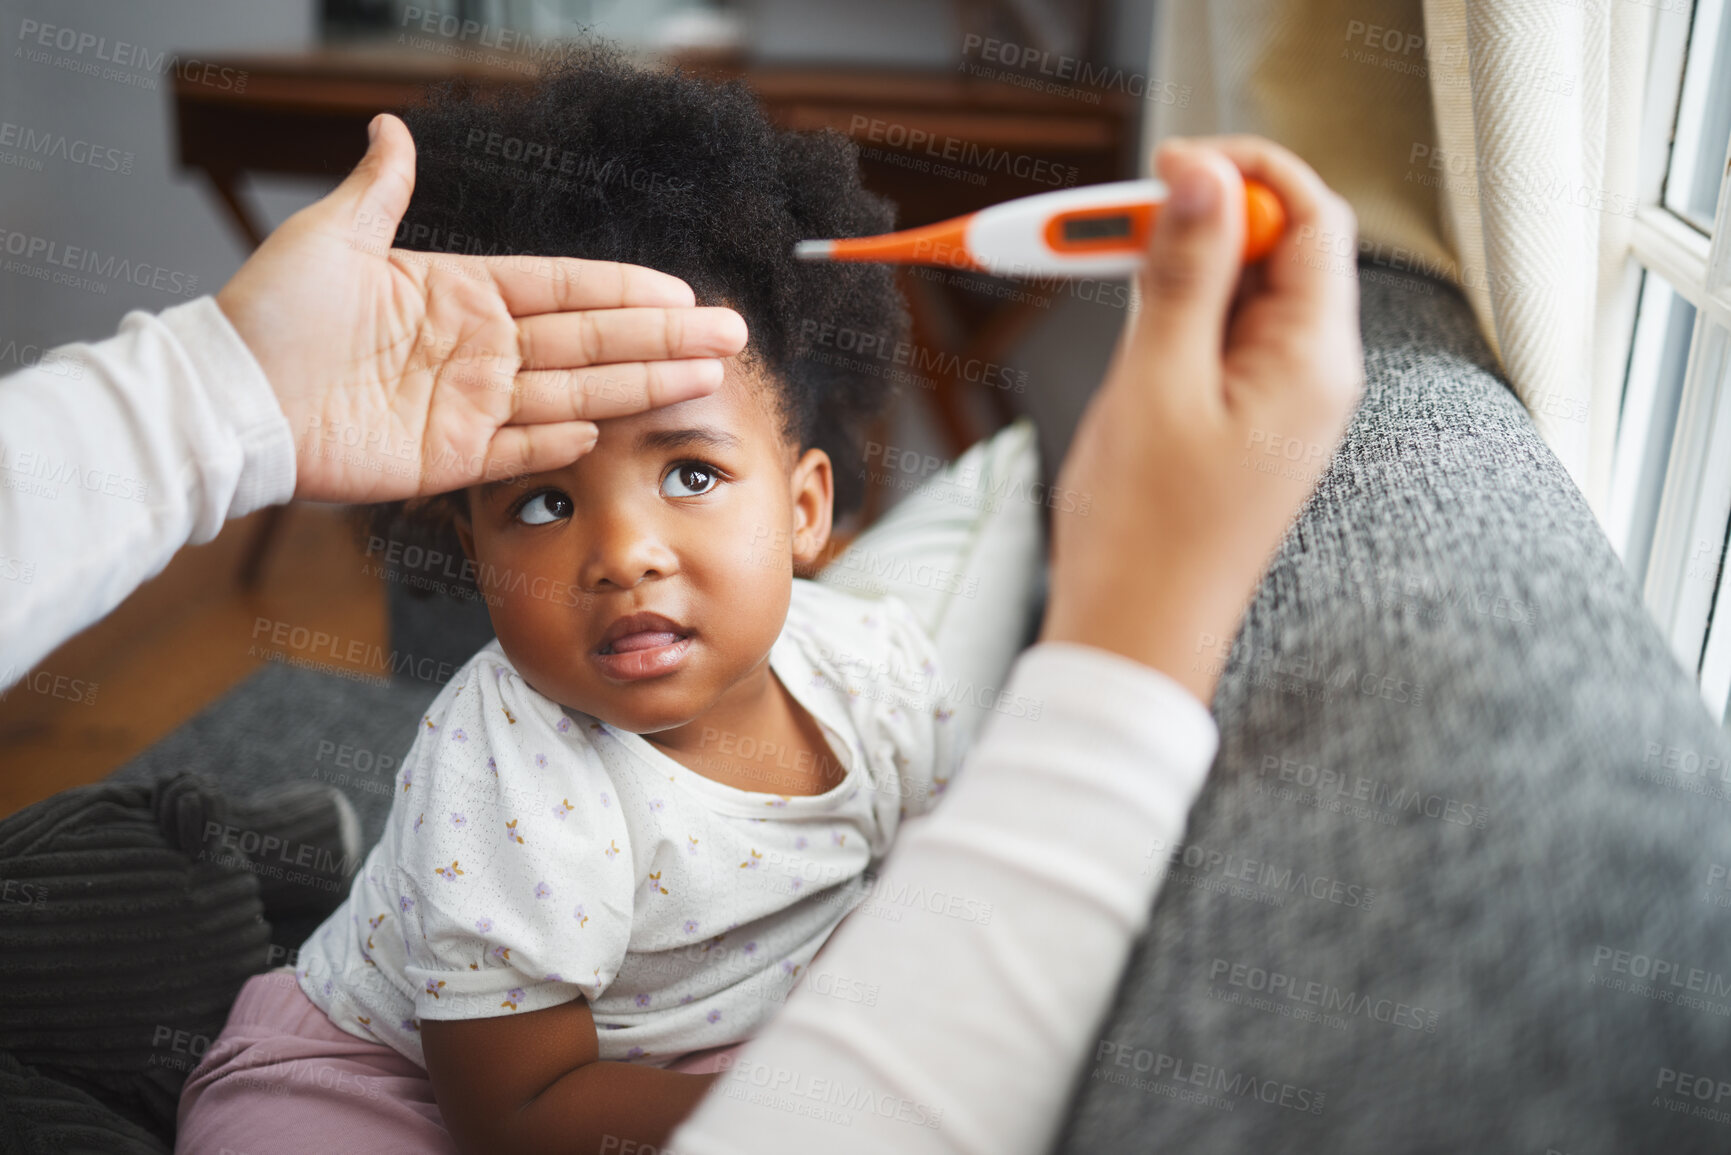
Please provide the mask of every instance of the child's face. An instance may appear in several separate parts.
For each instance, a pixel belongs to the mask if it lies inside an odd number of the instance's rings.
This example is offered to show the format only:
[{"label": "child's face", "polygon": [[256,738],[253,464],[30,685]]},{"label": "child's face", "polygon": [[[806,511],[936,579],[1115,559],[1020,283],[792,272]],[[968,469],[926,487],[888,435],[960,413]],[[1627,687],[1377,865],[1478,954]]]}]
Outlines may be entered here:
[{"label": "child's face", "polygon": [[[598,423],[599,442],[569,467],[468,490],[469,517],[457,523],[504,651],[531,686],[546,697],[629,731],[646,734],[690,723],[738,687],[741,695],[761,690],[769,651],[785,624],[794,566],[815,560],[830,532],[833,484],[827,453],[813,448],[801,455],[784,441],[769,388],[754,381],[736,359],[729,359],[723,385],[709,396]],[[656,614],[667,621],[627,624],[622,618]]]}]

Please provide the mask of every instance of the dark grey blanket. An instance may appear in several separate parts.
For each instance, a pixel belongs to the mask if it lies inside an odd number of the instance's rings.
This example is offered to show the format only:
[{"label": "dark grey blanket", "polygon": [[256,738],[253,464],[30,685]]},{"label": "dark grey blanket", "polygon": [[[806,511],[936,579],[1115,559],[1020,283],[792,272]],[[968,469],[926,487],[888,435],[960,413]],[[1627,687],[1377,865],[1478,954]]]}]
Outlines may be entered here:
[{"label": "dark grey blanket", "polygon": [[186,1078],[225,1024],[230,1006],[246,978],[271,966],[272,915],[321,918],[343,895],[320,898],[305,887],[279,892],[280,903],[263,902],[253,859],[223,842],[222,833],[308,817],[328,838],[329,814],[255,814],[229,799],[211,780],[183,772],[152,783],[107,782],[69,789],[0,822],[0,1155],[73,1151],[162,1152],[172,1147],[177,1102]]}]

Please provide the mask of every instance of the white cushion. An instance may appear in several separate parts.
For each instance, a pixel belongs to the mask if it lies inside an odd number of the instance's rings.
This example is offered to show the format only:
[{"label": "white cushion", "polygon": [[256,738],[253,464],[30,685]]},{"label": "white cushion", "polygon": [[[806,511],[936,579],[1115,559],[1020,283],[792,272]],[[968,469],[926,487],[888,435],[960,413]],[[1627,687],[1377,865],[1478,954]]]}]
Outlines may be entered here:
[{"label": "white cushion", "polygon": [[940,675],[961,730],[962,749],[995,707],[1011,666],[1033,627],[1032,617],[1042,584],[1045,544],[1042,524],[1039,451],[1033,423],[1024,417],[972,447],[874,523],[816,576],[817,582],[865,596],[892,594],[906,601],[934,641],[940,657]]}]

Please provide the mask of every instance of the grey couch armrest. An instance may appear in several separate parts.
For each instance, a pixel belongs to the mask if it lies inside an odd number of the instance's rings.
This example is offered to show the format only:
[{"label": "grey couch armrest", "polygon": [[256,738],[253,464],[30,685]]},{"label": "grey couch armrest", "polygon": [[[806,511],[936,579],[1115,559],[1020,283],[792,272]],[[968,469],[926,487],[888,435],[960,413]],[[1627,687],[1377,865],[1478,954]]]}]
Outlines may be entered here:
[{"label": "grey couch armrest", "polygon": [[[1229,654],[1202,647],[1196,660],[1225,660],[1215,704],[1223,745],[1181,846],[1149,848],[1174,865],[1088,1065],[1079,1074],[1060,1150],[1210,1152],[1562,1151],[1724,1150],[1731,1146],[1731,890],[1725,887],[1731,748],[1669,651],[1581,496],[1499,376],[1460,296],[1421,277],[1361,270],[1367,396],[1342,448],[1284,545]],[[1246,467],[1270,465],[1263,446],[1246,447]]]}]

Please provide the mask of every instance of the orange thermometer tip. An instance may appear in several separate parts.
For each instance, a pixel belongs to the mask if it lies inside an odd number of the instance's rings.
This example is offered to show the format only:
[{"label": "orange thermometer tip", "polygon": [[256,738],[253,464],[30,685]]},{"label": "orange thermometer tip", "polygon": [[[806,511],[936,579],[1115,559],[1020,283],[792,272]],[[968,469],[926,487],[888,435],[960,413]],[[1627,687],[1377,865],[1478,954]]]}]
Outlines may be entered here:
[{"label": "orange thermometer tip", "polygon": [[[1132,274],[1143,264],[1153,224],[1168,192],[1161,181],[1149,179],[1086,186],[1017,199],[932,225],[876,236],[797,242],[794,255],[799,259],[861,261],[937,265],[1008,275],[1111,276]],[[1285,210],[1273,190],[1258,180],[1246,179],[1244,260],[1257,261],[1273,250],[1286,226]]]}]

